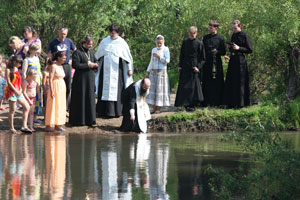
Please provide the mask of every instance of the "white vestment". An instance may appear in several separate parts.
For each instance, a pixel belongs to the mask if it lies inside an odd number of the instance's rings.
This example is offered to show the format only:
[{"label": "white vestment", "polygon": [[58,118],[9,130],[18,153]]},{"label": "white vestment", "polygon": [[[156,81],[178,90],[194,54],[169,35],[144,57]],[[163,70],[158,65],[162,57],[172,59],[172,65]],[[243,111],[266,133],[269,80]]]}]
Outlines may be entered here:
[{"label": "white vestment", "polygon": [[[143,133],[146,133],[147,131],[147,120],[151,119],[151,116],[149,107],[147,103],[146,102],[146,98],[141,98],[139,92],[140,94],[141,81],[143,80],[139,80],[135,85],[136,97],[137,113],[138,123],[140,128]],[[146,96],[147,94],[148,96],[149,90],[148,88]]]},{"label": "white vestment", "polygon": [[129,47],[125,40],[123,38],[119,37],[113,40],[109,35],[101,41],[98,48],[96,55],[97,60],[102,57],[104,57],[103,65],[99,64],[98,69],[96,83],[96,93],[98,93],[98,78],[100,74],[101,66],[103,66],[103,82],[102,95],[101,100],[108,101],[117,101],[119,70],[119,63],[120,57],[122,59],[123,69],[123,73],[125,88],[127,88],[133,81],[132,76],[128,76],[128,72],[129,70],[133,71],[133,60],[130,52]]}]

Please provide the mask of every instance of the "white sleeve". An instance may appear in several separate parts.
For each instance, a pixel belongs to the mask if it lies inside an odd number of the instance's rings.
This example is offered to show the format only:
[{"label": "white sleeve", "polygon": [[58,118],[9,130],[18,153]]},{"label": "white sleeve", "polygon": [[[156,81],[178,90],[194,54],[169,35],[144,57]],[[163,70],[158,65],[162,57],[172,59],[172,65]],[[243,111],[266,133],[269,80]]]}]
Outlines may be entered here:
[{"label": "white sleeve", "polygon": [[151,57],[150,62],[147,69],[147,72],[150,72],[152,70],[152,66],[153,54],[153,50],[155,49],[152,49],[151,53]]},{"label": "white sleeve", "polygon": [[160,56],[160,62],[163,62],[161,63],[166,64],[170,62],[170,54],[168,46],[167,48],[166,46],[164,50],[164,54],[161,58]]},{"label": "white sleeve", "polygon": [[135,116],[135,109],[131,109],[129,110],[131,117],[133,117]]}]

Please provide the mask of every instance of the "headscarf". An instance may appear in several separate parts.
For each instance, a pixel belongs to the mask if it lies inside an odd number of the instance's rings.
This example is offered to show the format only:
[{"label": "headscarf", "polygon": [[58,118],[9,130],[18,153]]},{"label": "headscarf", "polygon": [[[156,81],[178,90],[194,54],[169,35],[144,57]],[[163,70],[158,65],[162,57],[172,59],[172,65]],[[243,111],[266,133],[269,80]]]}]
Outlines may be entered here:
[{"label": "headscarf", "polygon": [[[165,42],[164,36],[160,35],[157,35],[155,39],[155,42],[159,40],[163,40]],[[164,49],[165,45],[164,44],[164,42],[160,48],[157,47],[158,50]]]}]

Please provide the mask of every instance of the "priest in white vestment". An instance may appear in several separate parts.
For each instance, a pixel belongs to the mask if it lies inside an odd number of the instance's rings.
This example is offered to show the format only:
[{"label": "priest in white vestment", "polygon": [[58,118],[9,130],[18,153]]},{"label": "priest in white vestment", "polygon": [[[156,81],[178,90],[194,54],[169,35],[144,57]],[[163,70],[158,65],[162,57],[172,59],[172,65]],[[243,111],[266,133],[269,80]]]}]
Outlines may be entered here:
[{"label": "priest in white vestment", "polygon": [[103,39],[100,43],[96,54],[96,58],[99,62],[98,71],[96,77],[96,91],[98,98],[96,109],[98,116],[103,117],[118,117],[122,115],[122,110],[121,95],[122,91],[130,85],[133,81],[132,75],[133,71],[133,60],[130,52],[129,47],[125,40],[119,36],[119,26],[114,24],[109,27],[110,35]]}]

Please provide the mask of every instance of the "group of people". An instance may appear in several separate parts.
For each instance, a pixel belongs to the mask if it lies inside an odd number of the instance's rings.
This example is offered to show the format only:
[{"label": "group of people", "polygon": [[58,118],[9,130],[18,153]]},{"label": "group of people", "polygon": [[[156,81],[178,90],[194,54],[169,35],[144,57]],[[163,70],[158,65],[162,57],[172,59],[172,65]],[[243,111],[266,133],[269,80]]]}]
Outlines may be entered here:
[{"label": "group of people", "polygon": [[[15,35],[9,39],[9,44],[14,50],[14,54],[7,63],[6,74],[7,87],[5,91],[5,96],[9,103],[9,117],[10,131],[15,133],[13,119],[16,107],[16,102],[23,107],[23,123],[21,131],[30,133],[35,130],[33,126],[36,115],[41,112],[42,102],[44,102],[45,123],[47,131],[63,131],[62,125],[66,123],[67,110],[69,113],[69,125],[74,126],[94,126],[96,122],[96,116],[107,118],[124,116],[120,130],[124,131],[147,132],[147,120],[151,117],[148,103],[154,107],[152,113],[160,113],[160,108],[164,106],[170,106],[170,90],[167,69],[167,65],[170,61],[170,54],[169,49],[165,44],[165,37],[158,34],[155,39],[156,47],[152,49],[150,61],[147,69],[145,78],[133,83],[133,59],[128,45],[124,39],[119,36],[120,30],[118,25],[114,24],[109,27],[109,35],[100,42],[96,54],[92,49],[94,42],[92,37],[86,36],[78,47],[67,37],[68,28],[61,28],[58,32],[58,36],[50,42],[48,50],[47,65],[42,72],[38,56],[41,52],[41,42],[38,38],[36,31],[30,27],[24,27],[24,41]],[[213,106],[226,105],[231,108],[249,106],[249,82],[247,66],[244,54],[252,52],[251,42],[247,34],[241,31],[242,27],[240,21],[234,20],[232,24],[233,34],[230,42],[226,44],[224,39],[217,33],[219,25],[215,20],[209,23],[209,34],[204,37],[203,42],[197,39],[197,28],[193,26],[189,28],[189,37],[183,41],[180,53],[180,60],[178,69],[180,73],[178,89],[174,106],[185,106],[187,111],[192,111],[198,106]],[[226,54],[226,45],[230,52],[229,64],[225,84],[221,57]],[[75,71],[72,80],[72,67]],[[27,128],[27,117],[29,121]]]},{"label": "group of people", "polygon": [[[230,42],[226,42],[218,33],[219,24],[215,19],[209,23],[209,34],[204,36],[202,43],[197,37],[197,28],[193,26],[189,28],[189,37],[183,41],[180,53],[180,59],[178,71],[180,72],[179,84],[175,102],[175,106],[185,106],[187,111],[194,111],[196,106],[220,106],[228,108],[241,108],[250,104],[250,94],[248,68],[246,63],[245,54],[252,52],[252,46],[248,35],[242,31],[242,23],[238,20],[234,20],[232,23],[233,34]],[[225,60],[229,60],[228,68],[225,81],[224,80],[224,76],[221,56],[224,56],[226,52],[226,47],[230,53],[230,57],[225,56]]]}]

